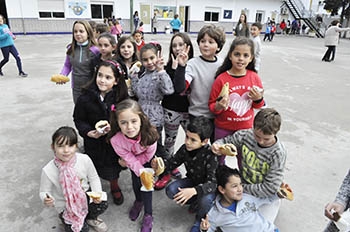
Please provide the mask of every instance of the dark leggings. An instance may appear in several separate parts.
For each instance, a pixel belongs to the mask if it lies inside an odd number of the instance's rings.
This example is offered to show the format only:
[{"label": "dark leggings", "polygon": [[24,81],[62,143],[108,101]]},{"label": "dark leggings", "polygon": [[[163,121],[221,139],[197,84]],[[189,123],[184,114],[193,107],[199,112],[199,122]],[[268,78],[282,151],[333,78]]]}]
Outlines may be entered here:
[{"label": "dark leggings", "polygon": [[[98,216],[105,212],[108,207],[108,205],[107,201],[103,201],[99,204],[96,204],[92,202],[93,203],[88,204],[88,213],[85,219],[84,225],[83,226],[81,230],[81,232],[85,232],[89,231],[89,227],[86,222],[86,220],[93,219],[97,219]],[[70,224],[66,224],[63,218],[63,211],[59,216],[63,224],[64,224],[65,232],[73,232],[73,231]],[[87,198],[87,202],[90,202],[90,200],[88,196],[86,194]]]},{"label": "dark leggings", "polygon": [[[322,59],[323,60],[329,61],[330,60],[334,60],[335,56],[336,46],[327,46],[328,48]],[[333,56],[332,57],[332,58],[329,57]]]},{"label": "dark leggings", "polygon": [[9,46],[1,48],[2,53],[3,55],[3,59],[0,63],[0,72],[2,68],[9,60],[9,55],[11,52],[12,56],[16,59],[16,62],[19,73],[23,72],[22,67],[22,65],[20,57],[18,52],[15,46],[14,45],[10,45],[12,46]]}]

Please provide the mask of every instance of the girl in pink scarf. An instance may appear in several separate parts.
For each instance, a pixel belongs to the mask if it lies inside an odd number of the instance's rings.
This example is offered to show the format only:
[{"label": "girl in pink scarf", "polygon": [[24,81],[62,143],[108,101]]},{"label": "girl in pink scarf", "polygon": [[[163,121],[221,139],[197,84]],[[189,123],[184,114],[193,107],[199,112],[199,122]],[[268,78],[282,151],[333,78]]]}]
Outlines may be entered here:
[{"label": "girl in pink scarf", "polygon": [[40,190],[40,196],[45,206],[54,206],[60,213],[60,217],[65,226],[65,231],[72,231],[77,232],[84,231],[88,231],[88,224],[98,231],[107,231],[107,225],[100,219],[97,216],[103,213],[107,208],[107,202],[100,199],[93,199],[92,203],[88,205],[89,199],[85,192],[90,190],[93,192],[102,193],[101,183],[91,159],[85,154],[76,153],[77,143],[77,135],[74,129],[70,127],[61,127],[52,135],[52,148],[56,157],[48,163],[42,171]]}]

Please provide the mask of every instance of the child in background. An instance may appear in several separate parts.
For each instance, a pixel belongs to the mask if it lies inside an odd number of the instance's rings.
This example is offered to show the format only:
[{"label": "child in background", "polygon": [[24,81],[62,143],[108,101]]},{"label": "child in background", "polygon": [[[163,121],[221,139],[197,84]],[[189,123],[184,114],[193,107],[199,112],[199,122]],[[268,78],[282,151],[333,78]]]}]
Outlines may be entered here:
[{"label": "child in background", "polygon": [[11,53],[16,60],[16,62],[20,78],[21,77],[27,77],[28,75],[29,74],[23,72],[21,59],[17,50],[14,44],[14,40],[16,39],[15,35],[13,34],[5,23],[5,21],[4,16],[0,14],[0,46],[3,56],[3,60],[1,60],[0,65],[0,76],[4,76],[3,72],[2,71],[3,66],[9,61],[9,54]]},{"label": "child in background", "polygon": [[162,100],[164,95],[168,95],[174,93],[173,84],[169,76],[164,69],[164,64],[163,57],[161,57],[161,48],[159,44],[150,44],[145,45],[140,52],[140,59],[145,71],[140,73],[131,74],[130,76],[132,84],[132,89],[138,99],[138,102],[141,106],[144,113],[148,116],[151,123],[156,127],[159,134],[159,138],[157,150],[157,156],[163,157],[167,156],[162,143],[161,135],[164,124],[164,115],[163,108],[160,103]]},{"label": "child in background", "polygon": [[144,30],[144,26],[143,28],[144,23],[141,21],[139,25],[138,31],[139,30],[142,34],[142,38],[143,40]]},{"label": "child in background", "polygon": [[[218,68],[222,63],[222,59],[217,56],[217,55],[223,48],[225,41],[225,34],[222,29],[213,25],[205,25],[200,30],[197,37],[197,42],[201,55],[192,59],[187,62],[185,76],[179,76],[174,79],[174,88],[177,93],[182,93],[189,88],[191,89],[191,93],[189,96],[189,109],[190,119],[202,115],[210,119],[212,124],[213,124],[214,115],[210,111],[208,105],[209,96],[212,85],[215,79],[215,74]],[[213,142],[213,135],[211,139]]]},{"label": "child in background", "polygon": [[272,29],[271,24],[269,21],[266,26],[265,33],[263,40],[264,42],[267,38],[268,41],[271,41],[270,35],[271,33],[271,27]]},{"label": "child in background", "polygon": [[92,20],[89,20],[88,22],[90,25],[92,29],[94,36],[94,38],[96,39],[96,43],[97,41],[98,35],[96,31],[96,25],[97,25],[96,21]]},{"label": "child in background", "polygon": [[99,35],[106,32],[109,32],[109,29],[107,25],[103,23],[97,23],[96,26],[96,37],[94,38],[98,38]]},{"label": "child in background", "polygon": [[[189,119],[188,109],[189,103],[187,94],[182,94],[174,93],[170,95],[165,95],[162,101],[162,105],[164,110],[164,123],[165,137],[164,148],[167,153],[172,156],[174,153],[174,148],[180,124],[185,132]],[[175,33],[170,42],[169,55],[168,62],[165,69],[174,83],[175,74],[184,76],[186,64],[189,59],[193,58],[193,48],[191,40],[187,34],[183,33]],[[170,180],[170,173],[157,180],[155,184],[155,189],[163,189]],[[177,168],[172,171],[172,175],[176,177],[181,177],[181,174]]]},{"label": "child in background", "polygon": [[90,25],[87,21],[75,21],[73,25],[73,32],[72,41],[67,50],[65,62],[60,74],[67,76],[72,72],[72,86],[73,100],[75,104],[77,100],[81,93],[81,87],[89,82],[93,78],[94,70],[99,61],[99,50],[96,44],[93,31]]},{"label": "child in background", "polygon": [[99,49],[100,51],[100,60],[102,61],[106,60],[110,60],[114,57],[114,53],[117,47],[117,43],[116,42],[115,37],[108,32],[103,32],[105,33],[100,34],[97,40]]},{"label": "child in background", "polygon": [[115,151],[120,157],[119,162],[122,166],[127,167],[131,170],[132,183],[135,196],[136,199],[129,213],[129,217],[133,222],[138,218],[143,207],[144,207],[144,216],[141,229],[141,232],[151,232],[153,223],[152,210],[152,191],[141,191],[140,169],[147,167],[151,167],[150,162],[155,153],[157,145],[158,135],[156,128],[152,126],[146,115],[143,112],[140,106],[135,100],[127,99],[117,105],[115,111],[112,112],[111,117],[111,130],[109,134],[110,141]]},{"label": "child in background", "polygon": [[255,65],[255,69],[257,74],[260,68],[261,60],[260,56],[261,50],[261,42],[260,35],[262,28],[262,27],[261,23],[257,22],[256,22],[252,24],[251,29],[250,27],[252,41],[254,42],[254,51]]},{"label": "child in background", "polygon": [[[137,50],[137,46],[132,36],[127,36],[125,35],[121,37],[118,42],[116,54],[117,56],[117,60],[123,63],[127,68],[128,71],[134,63],[138,61]],[[128,73],[129,75],[129,70]]]},{"label": "child in background", "polygon": [[137,50],[140,51],[143,46],[145,45],[145,41],[144,41],[142,32],[138,30],[136,30],[132,35],[134,39],[137,46]]},{"label": "child in background", "polygon": [[75,130],[70,127],[61,127],[53,133],[51,147],[54,152],[55,158],[48,163],[42,170],[40,188],[40,197],[45,206],[55,207],[59,214],[61,220],[65,227],[66,232],[74,231],[75,232],[83,231],[84,232],[89,231],[88,224],[97,231],[107,231],[107,226],[98,216],[104,212],[108,207],[107,202],[100,199],[95,199],[90,203],[90,197],[85,193],[88,191],[98,193],[102,192],[101,182],[94,166],[91,160],[87,155],[76,152],[78,139]]},{"label": "child in background", "polygon": [[106,120],[108,123],[111,110],[123,100],[129,97],[128,96],[127,87],[125,81],[124,72],[118,62],[110,60],[106,60],[101,62],[97,69],[94,80],[85,88],[83,94],[79,97],[75,106],[73,116],[75,125],[83,139],[85,152],[90,156],[98,172],[100,177],[110,182],[110,188],[114,203],[118,205],[123,204],[123,196],[118,183],[119,175],[122,169],[118,162],[118,157],[111,146],[106,140],[106,135],[110,129],[109,123],[104,130],[98,131],[95,127],[96,123],[102,120]]},{"label": "child in background", "polygon": [[114,37],[115,35],[116,42],[119,39],[122,32],[122,30],[121,26],[117,20],[114,22],[113,22],[111,27],[110,28],[110,32]]},{"label": "child in background", "polygon": [[[186,169],[187,173],[185,178],[176,180],[166,187],[166,195],[180,205],[190,204],[189,212],[193,212],[196,213],[196,217],[195,222],[191,229],[191,232],[199,232],[201,228],[199,228],[201,219],[205,217],[206,213],[210,210],[212,203],[215,198],[216,180],[215,175],[215,171],[217,168],[217,160],[210,150],[208,143],[210,137],[213,129],[208,119],[202,116],[200,116],[193,119],[187,127],[185,142],[172,158],[163,160],[166,168],[165,173],[184,164]],[[152,166],[157,167],[153,161]]]},{"label": "child in background", "polygon": [[275,22],[271,23],[271,27],[270,38],[270,43],[272,41],[277,29],[275,23],[273,23]]},{"label": "child in background", "polygon": [[[281,125],[281,116],[277,111],[271,108],[266,108],[259,111],[256,115],[254,120],[253,129],[240,130],[231,135],[216,141],[212,146],[212,151],[216,154],[221,154],[219,147],[222,144],[231,143],[235,145],[240,152],[242,156],[237,158],[242,160],[239,164],[239,170],[240,170],[243,182],[244,192],[260,198],[267,198],[275,195],[282,184],[287,154],[284,146],[278,138],[277,135]],[[262,215],[268,220],[273,223],[277,215],[280,205],[280,200],[276,199],[270,204],[262,206],[259,210]]]},{"label": "child in background", "polygon": [[[262,86],[260,78],[256,73],[254,67],[254,44],[249,38],[243,37],[237,37],[232,43],[223,64],[217,70],[217,77],[214,82],[210,93],[209,104],[209,109],[214,113],[215,117],[214,123],[215,125],[215,140],[219,139],[232,134],[236,131],[242,129],[247,129],[252,128],[254,117],[254,109],[261,108],[264,104]],[[220,101],[220,93],[225,83],[229,83],[229,94],[222,97]],[[220,165],[225,164],[225,156],[220,156],[219,161]]]},{"label": "child in background", "polygon": [[255,232],[259,231],[264,232],[275,232],[279,231],[272,223],[268,221],[261,215],[257,209],[263,204],[267,204],[277,198],[277,196],[263,199],[259,198],[243,193],[243,188],[240,175],[238,169],[232,169],[226,166],[220,166],[217,170],[216,174],[217,184],[217,191],[218,195],[216,198],[214,206],[210,210],[206,219],[201,221],[201,229],[210,232],[214,232],[218,230],[224,232],[230,232],[234,231],[245,232]]}]

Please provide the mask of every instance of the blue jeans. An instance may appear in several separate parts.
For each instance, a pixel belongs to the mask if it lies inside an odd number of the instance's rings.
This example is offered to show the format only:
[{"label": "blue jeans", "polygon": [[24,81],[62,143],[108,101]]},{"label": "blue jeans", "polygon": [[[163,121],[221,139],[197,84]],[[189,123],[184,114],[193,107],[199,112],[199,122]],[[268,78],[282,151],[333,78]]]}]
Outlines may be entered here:
[{"label": "blue jeans", "polygon": [[[213,206],[214,202],[216,196],[214,192],[212,193],[206,194],[200,197],[197,195],[194,196],[185,203],[188,204],[197,204],[198,208],[196,212],[196,220],[199,221],[206,216],[212,206]],[[179,192],[178,188],[190,188],[194,187],[193,181],[187,178],[183,179],[177,180],[168,185],[168,186],[165,191],[167,195],[170,199],[174,199],[174,195],[175,195]]]},{"label": "blue jeans", "polygon": [[3,59],[0,63],[0,72],[2,68],[9,60],[9,54],[11,53],[16,60],[16,62],[19,73],[23,72],[22,67],[22,65],[20,57],[18,52],[15,46],[13,45],[9,46],[8,46],[1,48],[1,50],[3,55]]}]

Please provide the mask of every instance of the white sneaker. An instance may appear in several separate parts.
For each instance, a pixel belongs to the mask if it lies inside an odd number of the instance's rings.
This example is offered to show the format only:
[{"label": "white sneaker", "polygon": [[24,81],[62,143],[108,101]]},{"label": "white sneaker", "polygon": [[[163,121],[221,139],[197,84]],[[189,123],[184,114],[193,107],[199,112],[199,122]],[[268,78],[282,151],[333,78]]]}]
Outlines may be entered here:
[{"label": "white sneaker", "polygon": [[98,218],[96,219],[90,219],[86,220],[87,224],[92,227],[95,231],[100,232],[106,232],[108,229],[107,225],[105,223],[102,219]]}]

